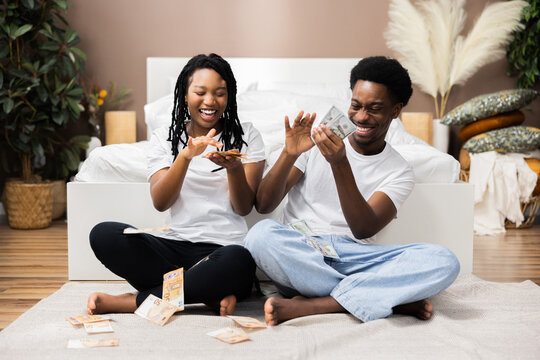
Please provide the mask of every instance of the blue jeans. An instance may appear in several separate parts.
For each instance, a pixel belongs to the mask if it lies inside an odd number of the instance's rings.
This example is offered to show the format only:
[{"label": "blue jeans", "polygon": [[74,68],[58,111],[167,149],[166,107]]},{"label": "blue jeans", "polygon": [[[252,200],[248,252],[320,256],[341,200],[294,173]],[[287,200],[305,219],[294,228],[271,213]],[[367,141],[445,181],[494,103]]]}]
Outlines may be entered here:
[{"label": "blue jeans", "polygon": [[459,262],[454,254],[445,247],[432,244],[388,245],[360,244],[347,236],[339,235],[327,235],[311,237],[322,245],[332,245],[340,259],[325,256],[306,242],[306,236],[273,220],[263,220],[251,228],[246,237],[245,246],[251,253],[256,263],[274,282],[280,291],[286,296],[302,295],[308,297],[320,297],[331,296],[350,313],[365,322],[391,316],[393,307],[431,297],[441,292],[453,283],[459,273]]}]

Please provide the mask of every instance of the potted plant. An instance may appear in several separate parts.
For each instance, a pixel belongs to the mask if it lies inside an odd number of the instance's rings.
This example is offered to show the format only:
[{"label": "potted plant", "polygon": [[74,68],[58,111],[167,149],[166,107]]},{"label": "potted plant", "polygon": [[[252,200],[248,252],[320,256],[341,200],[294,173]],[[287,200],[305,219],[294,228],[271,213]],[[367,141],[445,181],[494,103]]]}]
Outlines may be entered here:
[{"label": "potted plant", "polygon": [[[70,121],[79,117],[82,109],[83,90],[79,82],[86,58],[85,54],[75,46],[80,40],[76,31],[70,29],[64,17],[68,4],[66,0],[22,0],[5,2],[0,5],[0,123],[3,133],[0,139],[0,162],[6,174],[20,174],[20,179],[6,182],[5,190],[9,223],[13,228],[40,228],[50,225],[52,210],[52,183],[41,179],[39,175],[47,160],[52,158],[58,161],[59,176],[64,176],[71,170],[76,170],[80,161],[80,149],[87,147],[88,136],[79,136],[66,140],[61,133]],[[11,162],[12,158],[18,158],[18,162]]]},{"label": "potted plant", "polygon": [[507,47],[508,75],[512,76],[517,75],[517,84],[519,88],[533,88],[540,78],[540,47],[537,45],[540,38],[540,0],[527,0],[530,5],[523,8],[523,16],[521,21],[523,28],[515,33],[513,40]]}]

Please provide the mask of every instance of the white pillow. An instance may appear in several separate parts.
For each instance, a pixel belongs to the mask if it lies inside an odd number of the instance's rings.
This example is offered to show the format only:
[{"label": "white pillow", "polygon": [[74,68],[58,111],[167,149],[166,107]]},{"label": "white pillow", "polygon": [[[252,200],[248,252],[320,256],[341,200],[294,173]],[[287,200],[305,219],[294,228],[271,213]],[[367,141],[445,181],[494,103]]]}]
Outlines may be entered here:
[{"label": "white pillow", "polygon": [[145,122],[147,125],[147,134],[149,139],[151,135],[157,129],[161,127],[170,125],[172,118],[172,111],[174,104],[174,94],[171,93],[151,103],[144,105]]},{"label": "white pillow", "polygon": [[114,144],[95,148],[89,155],[82,165],[74,180],[81,182],[147,182],[147,163],[146,154],[148,153],[149,141],[141,141],[136,143],[124,144]]},{"label": "white pillow", "polygon": [[349,100],[352,93],[349,86],[349,82],[323,83],[288,82],[270,81],[259,81],[257,84],[257,90],[266,90],[285,91],[301,95],[343,99]]},{"label": "white pillow", "polygon": [[389,143],[395,148],[405,160],[407,160],[412,167],[415,175],[415,181],[418,183],[452,183],[458,181],[460,168],[459,162],[450,155],[442,152],[426,143],[422,140],[408,133],[405,128],[400,119],[394,119],[391,124],[385,139]]}]

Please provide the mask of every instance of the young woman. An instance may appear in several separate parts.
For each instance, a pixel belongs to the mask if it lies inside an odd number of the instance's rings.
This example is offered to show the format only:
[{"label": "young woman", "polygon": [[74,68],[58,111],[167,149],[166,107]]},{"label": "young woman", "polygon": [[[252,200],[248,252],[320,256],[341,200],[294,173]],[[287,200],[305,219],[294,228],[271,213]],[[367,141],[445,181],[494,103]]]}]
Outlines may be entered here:
[{"label": "young woman", "polygon": [[[103,293],[93,293],[88,297],[87,312],[91,314],[114,312],[134,312],[150,293],[162,298],[163,274],[184,267],[184,303],[204,303],[219,310],[221,315],[232,315],[237,301],[249,296],[254,278],[255,264],[248,251],[241,245],[247,229],[243,216],[251,211],[264,166],[264,145],[259,132],[249,123],[240,124],[237,113],[236,92],[236,81],[229,64],[216,54],[194,56],[182,70],[176,83],[171,126],[155,130],[151,139],[152,149],[148,155],[148,173],[151,195],[155,208],[160,211],[169,210],[168,222],[169,230],[154,234],[123,234],[124,229],[132,226],[122,223],[106,222],[95,225],[90,234],[91,247],[98,259],[110,270],[130,283],[139,293],[114,296]],[[250,161],[233,156],[223,156],[219,150],[244,153]]]}]

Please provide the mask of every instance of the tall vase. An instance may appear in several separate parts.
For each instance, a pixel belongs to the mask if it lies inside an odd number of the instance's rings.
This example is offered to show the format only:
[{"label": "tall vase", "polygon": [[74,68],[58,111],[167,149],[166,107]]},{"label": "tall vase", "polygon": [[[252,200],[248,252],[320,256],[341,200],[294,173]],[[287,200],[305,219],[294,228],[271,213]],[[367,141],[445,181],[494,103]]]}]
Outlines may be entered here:
[{"label": "tall vase", "polygon": [[450,127],[446,125],[440,123],[440,119],[433,119],[433,146],[443,153],[448,153],[449,143],[450,131]]}]

